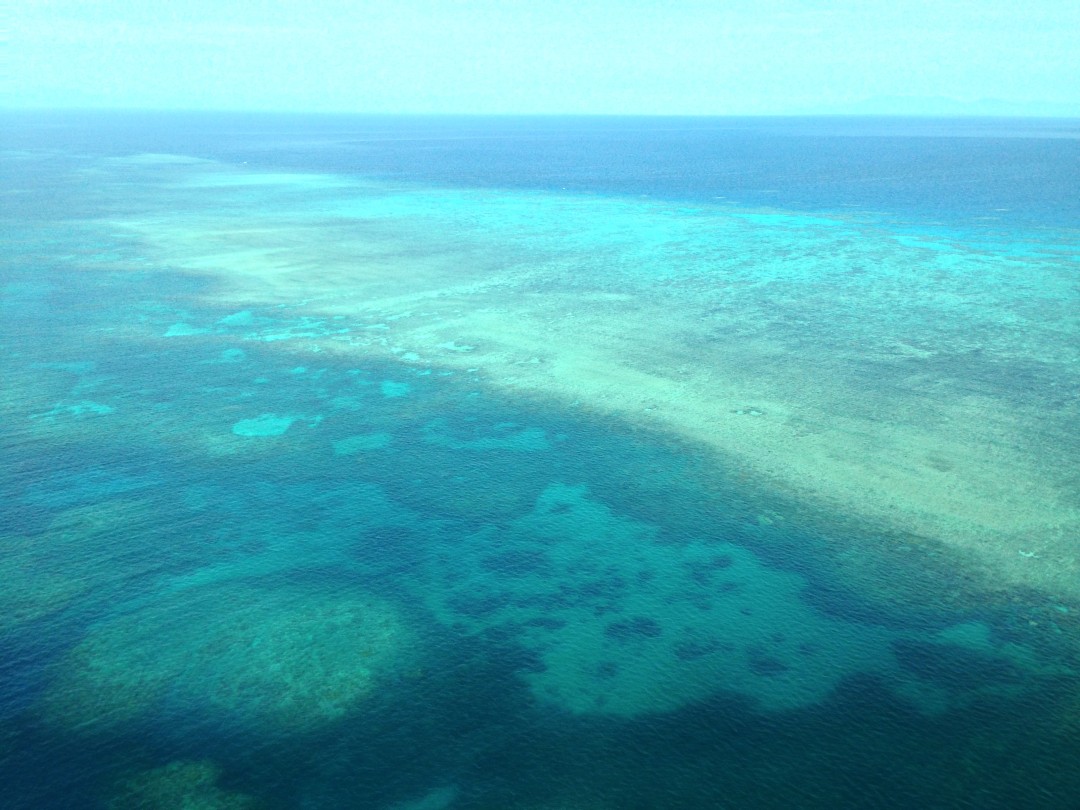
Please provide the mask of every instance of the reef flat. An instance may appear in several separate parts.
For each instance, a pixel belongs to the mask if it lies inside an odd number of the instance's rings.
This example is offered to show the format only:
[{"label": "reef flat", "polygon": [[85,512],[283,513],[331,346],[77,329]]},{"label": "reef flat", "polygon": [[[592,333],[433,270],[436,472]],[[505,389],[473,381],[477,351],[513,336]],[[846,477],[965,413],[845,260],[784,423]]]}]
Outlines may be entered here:
[{"label": "reef flat", "polygon": [[[718,206],[687,209],[665,203],[551,194],[505,194],[339,185],[317,203],[330,178],[247,175],[212,165],[195,179],[163,180],[170,209],[188,205],[196,217],[109,221],[109,227],[131,234],[150,259],[204,279],[198,302],[225,311],[256,306],[268,317],[276,306],[320,326],[308,331],[251,330],[249,339],[287,342],[283,351],[319,350],[472,374],[486,387],[617,417],[639,427],[698,444],[778,493],[871,523],[901,542],[941,542],[960,551],[988,582],[1032,586],[1064,598],[1080,596],[1080,572],[1072,541],[1080,522],[1075,476],[1077,365],[1072,257],[1066,245],[1027,243],[998,254],[958,233],[922,242],[856,216],[833,219]],[[223,209],[207,215],[199,197],[216,184],[230,193],[246,187],[245,204],[227,205],[228,192],[214,198]],[[275,216],[264,218],[258,193],[274,188]]]}]

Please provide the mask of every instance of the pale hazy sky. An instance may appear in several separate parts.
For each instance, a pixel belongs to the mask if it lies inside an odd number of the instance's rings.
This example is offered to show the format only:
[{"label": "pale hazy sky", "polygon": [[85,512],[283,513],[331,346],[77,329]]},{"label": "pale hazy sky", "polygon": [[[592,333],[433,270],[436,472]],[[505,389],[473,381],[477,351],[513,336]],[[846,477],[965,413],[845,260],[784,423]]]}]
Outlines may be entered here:
[{"label": "pale hazy sky", "polygon": [[967,102],[996,98],[1025,111],[1080,115],[1080,0],[500,0],[83,0],[23,0],[9,4],[0,55],[9,66],[0,70],[0,106],[352,111],[365,112],[762,114],[875,110],[861,101],[885,98],[911,112],[937,112],[935,97]]}]

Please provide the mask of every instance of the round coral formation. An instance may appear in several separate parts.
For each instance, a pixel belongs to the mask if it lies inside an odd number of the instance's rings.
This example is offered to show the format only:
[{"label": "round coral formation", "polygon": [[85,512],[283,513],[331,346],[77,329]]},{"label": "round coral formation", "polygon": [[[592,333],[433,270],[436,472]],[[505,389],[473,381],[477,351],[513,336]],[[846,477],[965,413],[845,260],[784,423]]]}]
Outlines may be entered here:
[{"label": "round coral formation", "polygon": [[254,810],[258,805],[255,799],[245,794],[227,791],[217,785],[221,772],[214,763],[206,761],[179,761],[128,777],[119,783],[116,793],[107,804],[109,810],[220,810]]},{"label": "round coral formation", "polygon": [[246,725],[274,724],[294,729],[310,728],[343,716],[375,691],[380,681],[401,668],[415,646],[405,622],[391,603],[365,595],[326,595],[299,590],[223,584],[182,590],[145,607],[93,627],[62,664],[45,699],[46,716],[65,725],[95,730],[172,714],[196,721],[201,717]]}]

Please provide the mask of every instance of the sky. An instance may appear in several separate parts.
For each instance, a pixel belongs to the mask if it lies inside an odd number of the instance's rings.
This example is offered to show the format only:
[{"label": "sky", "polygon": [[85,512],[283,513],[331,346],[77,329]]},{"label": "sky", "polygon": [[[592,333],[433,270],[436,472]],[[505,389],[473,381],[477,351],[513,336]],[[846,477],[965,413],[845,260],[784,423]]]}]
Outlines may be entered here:
[{"label": "sky", "polygon": [[1080,2],[1073,0],[391,0],[11,0],[0,24],[0,107],[249,110],[388,113],[761,115],[863,112],[1080,115]]}]

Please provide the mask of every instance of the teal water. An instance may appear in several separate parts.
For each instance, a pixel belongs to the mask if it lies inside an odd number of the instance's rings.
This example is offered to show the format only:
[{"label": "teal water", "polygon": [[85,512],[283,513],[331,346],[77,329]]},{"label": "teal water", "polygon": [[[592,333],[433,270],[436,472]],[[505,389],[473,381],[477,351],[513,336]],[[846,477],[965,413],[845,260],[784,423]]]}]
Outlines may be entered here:
[{"label": "teal water", "polygon": [[[1074,807],[1080,792],[1080,565],[1078,233],[1067,182],[1079,142],[1075,127],[935,133],[827,132],[811,121],[779,134],[734,126],[667,132],[635,122],[474,122],[451,138],[441,122],[372,122],[275,120],[229,126],[182,118],[122,128],[113,120],[19,124],[4,155],[2,542],[0,608],[0,804],[13,807],[596,808],[832,807]],[[1020,161],[1057,181],[1035,188],[1001,180]]]}]

